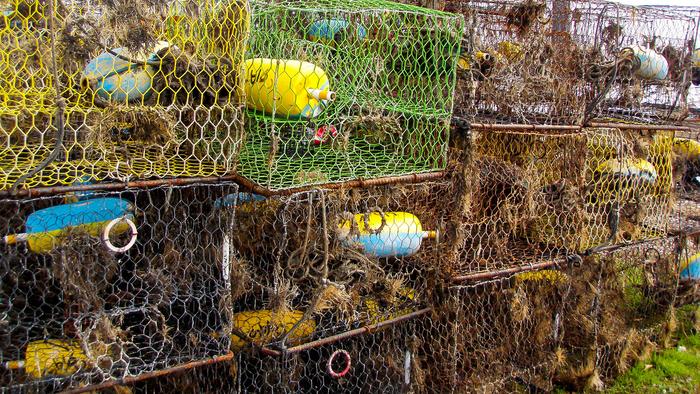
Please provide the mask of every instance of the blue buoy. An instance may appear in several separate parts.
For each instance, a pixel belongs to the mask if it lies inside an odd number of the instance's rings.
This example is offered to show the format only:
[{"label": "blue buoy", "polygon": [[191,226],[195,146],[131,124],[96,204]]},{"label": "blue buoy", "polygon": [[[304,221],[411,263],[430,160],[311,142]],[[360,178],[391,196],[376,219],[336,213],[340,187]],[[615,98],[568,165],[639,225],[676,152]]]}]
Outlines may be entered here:
[{"label": "blue buoy", "polygon": [[233,193],[217,199],[214,204],[216,208],[227,208],[243,204],[262,201],[266,200],[265,197],[254,193],[240,192],[238,193]]},{"label": "blue buoy", "polygon": [[[29,215],[26,221],[26,233],[6,235],[3,239],[6,244],[14,244],[20,242],[27,242],[31,251],[38,253],[46,253],[55,247],[59,236],[72,229],[81,230],[93,236],[101,236],[105,227],[112,226],[115,234],[123,233],[134,227],[134,207],[132,203],[126,200],[118,198],[96,198],[89,200],[54,206],[39,210]],[[118,219],[128,219],[131,224],[121,222],[117,224],[111,223]]]},{"label": "blue buoy", "polygon": [[680,275],[681,279],[685,279],[698,280],[700,279],[700,253],[694,255],[681,265],[681,273]]},{"label": "blue buoy", "polygon": [[144,60],[144,63],[133,63],[108,52],[104,52],[91,61],[85,68],[83,72],[83,78],[101,99],[115,103],[123,104],[136,102],[148,99],[152,93],[152,80],[156,71],[155,67],[146,63],[157,61],[156,53],[170,45],[166,42],[160,42],[145,60],[132,55],[126,48],[118,48],[111,50],[116,54],[138,61]]},{"label": "blue buoy", "polygon": [[356,37],[359,41],[363,41],[367,35],[367,30],[362,25],[358,24],[352,25],[347,21],[340,19],[327,19],[317,21],[310,25],[308,32],[309,39],[312,41],[317,41],[329,44],[337,44],[349,34],[349,31],[354,29],[356,33]]}]

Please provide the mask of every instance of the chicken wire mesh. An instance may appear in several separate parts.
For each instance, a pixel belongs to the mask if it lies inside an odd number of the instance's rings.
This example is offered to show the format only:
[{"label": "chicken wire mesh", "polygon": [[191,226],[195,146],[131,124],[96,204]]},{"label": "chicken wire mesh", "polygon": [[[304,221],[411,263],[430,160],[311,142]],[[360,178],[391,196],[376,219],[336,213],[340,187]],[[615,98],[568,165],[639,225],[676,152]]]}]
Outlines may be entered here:
[{"label": "chicken wire mesh", "polygon": [[228,251],[224,249],[233,227],[234,207],[215,203],[217,198],[236,193],[238,189],[234,183],[144,189],[131,189],[119,192],[94,192],[16,200],[0,200],[4,238],[0,260],[2,283],[0,290],[0,380],[3,391],[54,391],[137,377],[183,364],[228,353],[230,346],[230,282],[226,276]]},{"label": "chicken wire mesh", "polygon": [[586,235],[589,248],[603,243],[616,244],[665,236],[668,231],[669,221],[673,203],[673,150],[674,132],[652,130],[643,131],[612,129],[590,129],[587,143],[590,154],[587,163],[590,182],[587,189],[586,208],[592,222]]},{"label": "chicken wire mesh", "polygon": [[[452,150],[446,178],[414,185],[389,185],[360,189],[316,190],[270,197],[240,191],[232,184],[111,193],[133,202],[138,211],[156,210],[159,219],[144,220],[135,215],[139,230],[137,245],[120,260],[121,265],[137,252],[149,255],[142,263],[152,262],[150,252],[164,262],[174,254],[159,240],[158,230],[145,231],[153,240],[142,240],[144,222],[166,229],[197,212],[207,212],[201,220],[186,220],[172,232],[174,249],[193,247],[200,252],[184,258],[202,269],[205,281],[189,276],[177,299],[194,309],[154,306],[167,320],[151,325],[114,317],[115,323],[134,325],[120,330],[128,332],[168,326],[177,350],[195,338],[206,346],[169,364],[166,359],[137,370],[158,371],[176,364],[226,354],[229,361],[133,384],[137,390],[155,391],[240,392],[279,391],[290,392],[427,391],[456,392],[511,391],[525,389],[553,390],[554,385],[576,388],[604,384],[651,348],[668,344],[676,306],[695,300],[695,282],[680,273],[690,267],[697,240],[683,236],[649,240],[662,235],[643,232],[636,238],[619,238],[594,250],[552,248],[558,255],[517,255],[513,242],[499,248],[514,250],[512,258],[491,257],[486,265],[461,250],[486,241],[494,231],[460,232],[466,216],[479,213],[479,192],[485,189],[504,204],[529,192],[477,186],[487,179],[521,178],[539,194],[556,182],[577,185],[577,202],[585,209],[593,190],[603,197],[630,200],[636,195],[618,188],[625,183],[619,177],[606,180],[619,189],[603,189],[594,169],[614,154],[639,155],[660,166],[657,157],[669,157],[674,135],[663,132],[632,136],[621,130],[596,129],[574,134],[478,133],[464,134],[468,150]],[[55,327],[28,340],[72,338],[63,321],[95,322],[66,317],[66,295],[49,312],[59,317]],[[537,169],[540,176],[484,176],[472,162],[483,168]],[[36,205],[11,220],[10,232],[24,231],[20,217],[48,205],[52,198],[26,200]],[[75,340],[102,331],[79,324]],[[11,358],[5,355],[2,362],[15,360],[28,352],[16,344]],[[197,284],[208,290],[205,301],[188,287]],[[649,154],[656,140],[665,143],[663,153]],[[631,189],[654,193],[640,181]],[[88,201],[99,197],[78,194],[70,198]],[[23,272],[44,272],[24,262]],[[631,148],[630,142],[646,140],[644,147]],[[180,270],[167,270],[177,284]],[[507,238],[511,242],[524,234],[514,231]],[[6,370],[6,376],[18,378],[20,371]],[[204,322],[189,331],[189,320]],[[91,382],[84,377],[71,377],[71,382]],[[106,380],[106,371],[91,372]],[[151,346],[158,347],[160,338],[155,336]],[[534,241],[537,231],[526,233]],[[140,243],[159,244],[150,249]]]},{"label": "chicken wire mesh", "polygon": [[87,179],[98,181],[108,178],[127,180],[136,178],[219,175],[233,171],[243,136],[243,76],[240,71],[249,28],[249,7],[245,1],[216,1],[212,0],[155,2],[151,1],[5,0],[0,5],[2,12],[0,39],[2,101],[0,108],[0,126],[3,149],[0,153],[0,188],[63,185]]},{"label": "chicken wire mesh", "polygon": [[232,270],[239,280],[232,280],[234,319],[257,319],[262,315],[271,321],[278,321],[281,328],[299,326],[289,335],[274,329],[262,338],[253,338],[262,343],[284,348],[309,338],[329,336],[364,325],[376,323],[418,310],[425,304],[427,278],[436,282],[440,272],[424,262],[435,260],[440,234],[440,216],[430,208],[438,204],[437,197],[430,192],[437,186],[429,183],[424,185],[362,190],[305,192],[288,197],[244,198],[239,206],[235,234],[232,245],[237,254],[232,263]]},{"label": "chicken wire mesh", "polygon": [[583,1],[580,7],[574,6],[571,12],[572,35],[587,37],[584,42],[596,46],[597,51],[593,58],[593,66],[589,68],[587,76],[592,82],[594,97],[588,105],[591,116],[659,123],[670,123],[685,119],[688,115],[688,91],[691,81],[691,57],[695,48],[699,17],[697,13],[679,12],[671,8],[657,7],[633,7],[602,3],[593,6]]},{"label": "chicken wire mesh", "polygon": [[[462,20],[446,14],[389,3],[367,12],[368,4],[258,3],[253,5],[254,34],[249,55],[270,57],[271,61],[249,59],[246,67],[268,68],[269,87],[279,86],[284,73],[271,70],[300,59],[329,72],[330,88],[306,93],[337,95],[311,119],[277,112],[283,96],[272,88],[272,114],[261,108],[247,116],[249,137],[240,157],[241,173],[269,190],[360,178],[403,174],[446,168],[444,179],[413,185],[393,185],[360,189],[316,190],[271,198],[238,190],[235,184],[165,187],[0,201],[7,238],[2,253],[3,280],[0,296],[0,381],[4,391],[92,390],[90,384],[131,382],[137,391],[272,392],[476,392],[600,388],[652,350],[669,345],[677,307],[700,300],[697,235],[666,238],[668,232],[693,230],[696,149],[694,132],[608,128],[478,131],[458,128],[449,136],[461,149],[447,150],[453,68],[440,69],[459,51],[459,36],[451,33]],[[642,120],[639,108],[622,113],[613,105],[614,87],[598,102],[589,80],[581,96],[545,92],[528,103],[499,100],[462,114],[466,118],[501,122],[572,123],[587,112]],[[543,54],[574,40],[558,34],[536,36],[561,25],[547,7],[525,32],[510,34]],[[50,207],[58,217],[70,203],[120,213],[84,224],[85,215],[64,215],[62,232],[35,236],[38,214]],[[123,220],[112,223],[110,246],[101,239],[107,222],[126,217],[136,225],[136,244],[126,252],[108,252],[126,245],[134,231]],[[390,164],[403,155],[419,161],[426,150],[436,150],[435,164],[424,168]],[[572,13],[572,30],[588,33],[580,3]],[[175,373],[173,367],[204,360],[228,362]],[[543,61],[543,75],[563,75],[559,58]],[[176,26],[190,14],[207,15],[186,6],[174,7]],[[504,18],[503,11],[530,4],[506,5],[483,18]],[[525,86],[538,86],[543,81],[524,73]],[[161,107],[142,102],[125,106],[126,110]],[[541,71],[535,61],[523,60],[519,68]],[[248,90],[263,77],[254,71],[248,75]],[[586,3],[591,14],[601,16],[600,3]],[[496,51],[518,51],[518,46],[500,45],[494,40]],[[514,107],[494,114],[494,104]],[[74,179],[95,175],[80,169]],[[17,16],[5,14],[14,30]],[[612,48],[604,59],[619,59]],[[150,373],[168,376],[143,381]],[[527,11],[510,30],[529,18]],[[622,38],[617,47],[637,42]],[[657,86],[643,82],[645,93]],[[674,206],[674,190],[683,200]]]},{"label": "chicken wire mesh", "polygon": [[444,9],[466,15],[466,29],[459,69],[456,113],[476,122],[547,124],[581,124],[598,117],[650,122],[676,121],[687,116],[687,92],[691,76],[690,58],[693,52],[698,19],[696,15],[657,7],[639,8],[602,1],[494,1],[444,2]]},{"label": "chicken wire mesh", "polygon": [[562,339],[561,324],[564,318],[563,309],[568,300],[569,277],[564,273],[554,270],[536,272],[461,284],[450,289],[447,301],[442,307],[444,312],[438,322],[432,322],[431,349],[444,349],[434,354],[429,375],[432,387],[440,387],[440,392],[512,392],[519,389],[551,391],[553,374],[556,366],[555,349]]},{"label": "chicken wire mesh", "polygon": [[[197,391],[259,392],[264,391],[302,392],[312,389],[320,392],[399,391],[425,379],[422,369],[426,355],[420,348],[423,340],[412,322],[393,326],[398,321],[428,314],[428,299],[434,296],[428,283],[437,283],[439,272],[424,262],[435,258],[441,220],[430,208],[440,205],[433,192],[440,182],[412,186],[381,187],[364,190],[316,190],[283,197],[267,197],[245,192],[230,195],[218,201],[223,205],[236,206],[236,221],[230,241],[230,274],[232,311],[231,348],[236,357],[225,367],[209,367],[180,376],[141,384],[156,391],[194,386]],[[372,336],[358,336],[371,330]],[[333,344],[343,338],[342,346]]]},{"label": "chicken wire mesh", "polygon": [[249,57],[246,61],[246,100],[251,113],[247,120],[248,138],[241,153],[240,174],[258,184],[273,190],[350,180],[403,175],[439,170],[446,165],[446,153],[463,19],[457,15],[385,1],[363,1],[343,2],[324,0],[297,2],[252,1],[254,27],[250,42]]},{"label": "chicken wire mesh", "polygon": [[[556,387],[572,390],[603,389],[614,376],[627,370],[638,360],[647,358],[653,350],[668,347],[677,324],[675,317],[681,304],[676,296],[678,237],[605,252],[570,265],[564,264],[544,270],[484,279],[452,286],[431,304],[432,310],[390,327],[363,331],[363,335],[310,343],[301,350],[292,346],[280,355],[270,356],[255,352],[240,352],[232,362],[224,366],[205,368],[163,381],[150,381],[141,386],[153,390],[190,389],[201,392],[251,392],[270,391],[293,392],[353,392],[364,391],[401,392],[496,392],[551,391]],[[342,355],[344,350],[350,355],[349,366]]]},{"label": "chicken wire mesh", "polygon": [[681,252],[678,238],[667,238],[616,249],[586,258],[575,274],[578,278],[571,290],[572,298],[566,309],[568,317],[563,324],[565,339],[560,352],[567,356],[555,379],[561,384],[573,388],[601,389],[616,376],[628,370],[637,360],[648,358],[654,349],[668,347],[675,327],[675,298],[678,280],[678,258]]},{"label": "chicken wire mesh", "polygon": [[457,188],[461,193],[452,209],[459,215],[450,219],[455,231],[445,251],[445,260],[452,263],[452,272],[463,273],[504,269],[516,265],[523,265],[549,259],[560,259],[571,253],[578,253],[605,246],[666,236],[673,202],[672,193],[673,132],[649,130],[644,132],[616,129],[587,129],[576,131],[543,130],[539,132],[524,132],[516,130],[472,131],[467,138],[468,157],[462,163],[462,186]]}]

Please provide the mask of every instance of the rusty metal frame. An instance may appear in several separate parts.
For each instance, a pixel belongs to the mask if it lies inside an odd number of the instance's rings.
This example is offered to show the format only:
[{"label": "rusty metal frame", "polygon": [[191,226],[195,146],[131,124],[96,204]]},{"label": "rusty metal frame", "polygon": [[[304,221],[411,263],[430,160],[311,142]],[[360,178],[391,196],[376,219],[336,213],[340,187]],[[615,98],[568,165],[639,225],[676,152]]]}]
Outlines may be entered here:
[{"label": "rusty metal frame", "polygon": [[691,127],[678,125],[663,125],[647,124],[625,123],[593,122],[589,122],[584,125],[547,125],[525,124],[509,124],[487,123],[470,123],[470,128],[476,130],[481,130],[486,131],[490,130],[497,131],[497,130],[510,131],[580,131],[586,128],[615,128],[625,130],[656,130],[663,131],[667,130],[680,131],[691,131]]},{"label": "rusty metal frame", "polygon": [[[254,347],[264,354],[270,356],[280,356],[302,352],[341,341],[350,338],[366,334],[370,334],[380,329],[396,325],[402,322],[410,320],[427,314],[432,312],[433,308],[427,307],[401,316],[358,328],[310,342],[306,343],[282,350],[276,350],[265,347]],[[155,371],[136,376],[132,376],[120,379],[111,380],[98,384],[75,388],[62,391],[63,394],[77,394],[106,389],[117,386],[130,385],[141,381],[187,371],[196,368],[219,363],[232,361],[235,355],[231,352],[224,355],[208,359],[195,361],[173,367]]]},{"label": "rusty metal frame", "polygon": [[98,384],[75,388],[62,391],[63,394],[75,394],[107,389],[115,386],[130,385],[141,381],[186,371],[199,367],[233,360],[234,354],[230,352],[224,355],[212,358],[190,362],[173,367],[154,371],[136,376],[130,376],[120,379],[111,380]]},{"label": "rusty metal frame", "polygon": [[435,172],[421,173],[408,175],[365,179],[360,178],[343,182],[328,183],[290,189],[274,190],[262,187],[237,174],[215,177],[199,177],[162,179],[121,182],[86,184],[64,186],[40,187],[19,190],[15,192],[8,190],[0,190],[0,198],[27,198],[75,192],[96,191],[112,191],[127,190],[133,188],[151,188],[161,186],[180,186],[198,184],[229,182],[234,182],[253,192],[267,197],[278,196],[286,196],[309,190],[318,189],[365,188],[376,186],[417,183],[442,178],[445,174],[444,170]]}]

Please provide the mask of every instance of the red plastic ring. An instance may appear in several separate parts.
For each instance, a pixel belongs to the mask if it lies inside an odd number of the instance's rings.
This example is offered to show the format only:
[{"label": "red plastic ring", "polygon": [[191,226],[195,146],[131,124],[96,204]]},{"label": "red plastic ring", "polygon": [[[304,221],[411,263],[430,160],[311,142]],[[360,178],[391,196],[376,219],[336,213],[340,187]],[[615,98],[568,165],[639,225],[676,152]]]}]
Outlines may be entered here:
[{"label": "red plastic ring", "polygon": [[[351,357],[349,353],[345,350],[338,350],[334,351],[328,360],[327,365],[327,371],[332,377],[337,379],[342,377],[346,375],[349,371],[351,367]],[[336,372],[333,368],[332,363],[340,354],[344,357],[346,365],[344,369],[340,372]]]}]

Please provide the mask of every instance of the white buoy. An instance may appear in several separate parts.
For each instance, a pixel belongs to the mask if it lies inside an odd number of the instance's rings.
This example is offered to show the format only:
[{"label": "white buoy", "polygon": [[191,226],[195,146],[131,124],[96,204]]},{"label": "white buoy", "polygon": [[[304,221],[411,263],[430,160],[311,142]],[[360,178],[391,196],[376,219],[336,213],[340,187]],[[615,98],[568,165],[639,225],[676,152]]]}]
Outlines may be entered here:
[{"label": "white buoy", "polygon": [[652,49],[648,48],[642,48],[638,46],[633,46],[631,48],[635,56],[640,62],[640,66],[636,73],[639,77],[649,80],[662,80],[667,77],[669,68],[667,60],[663,56]]}]

